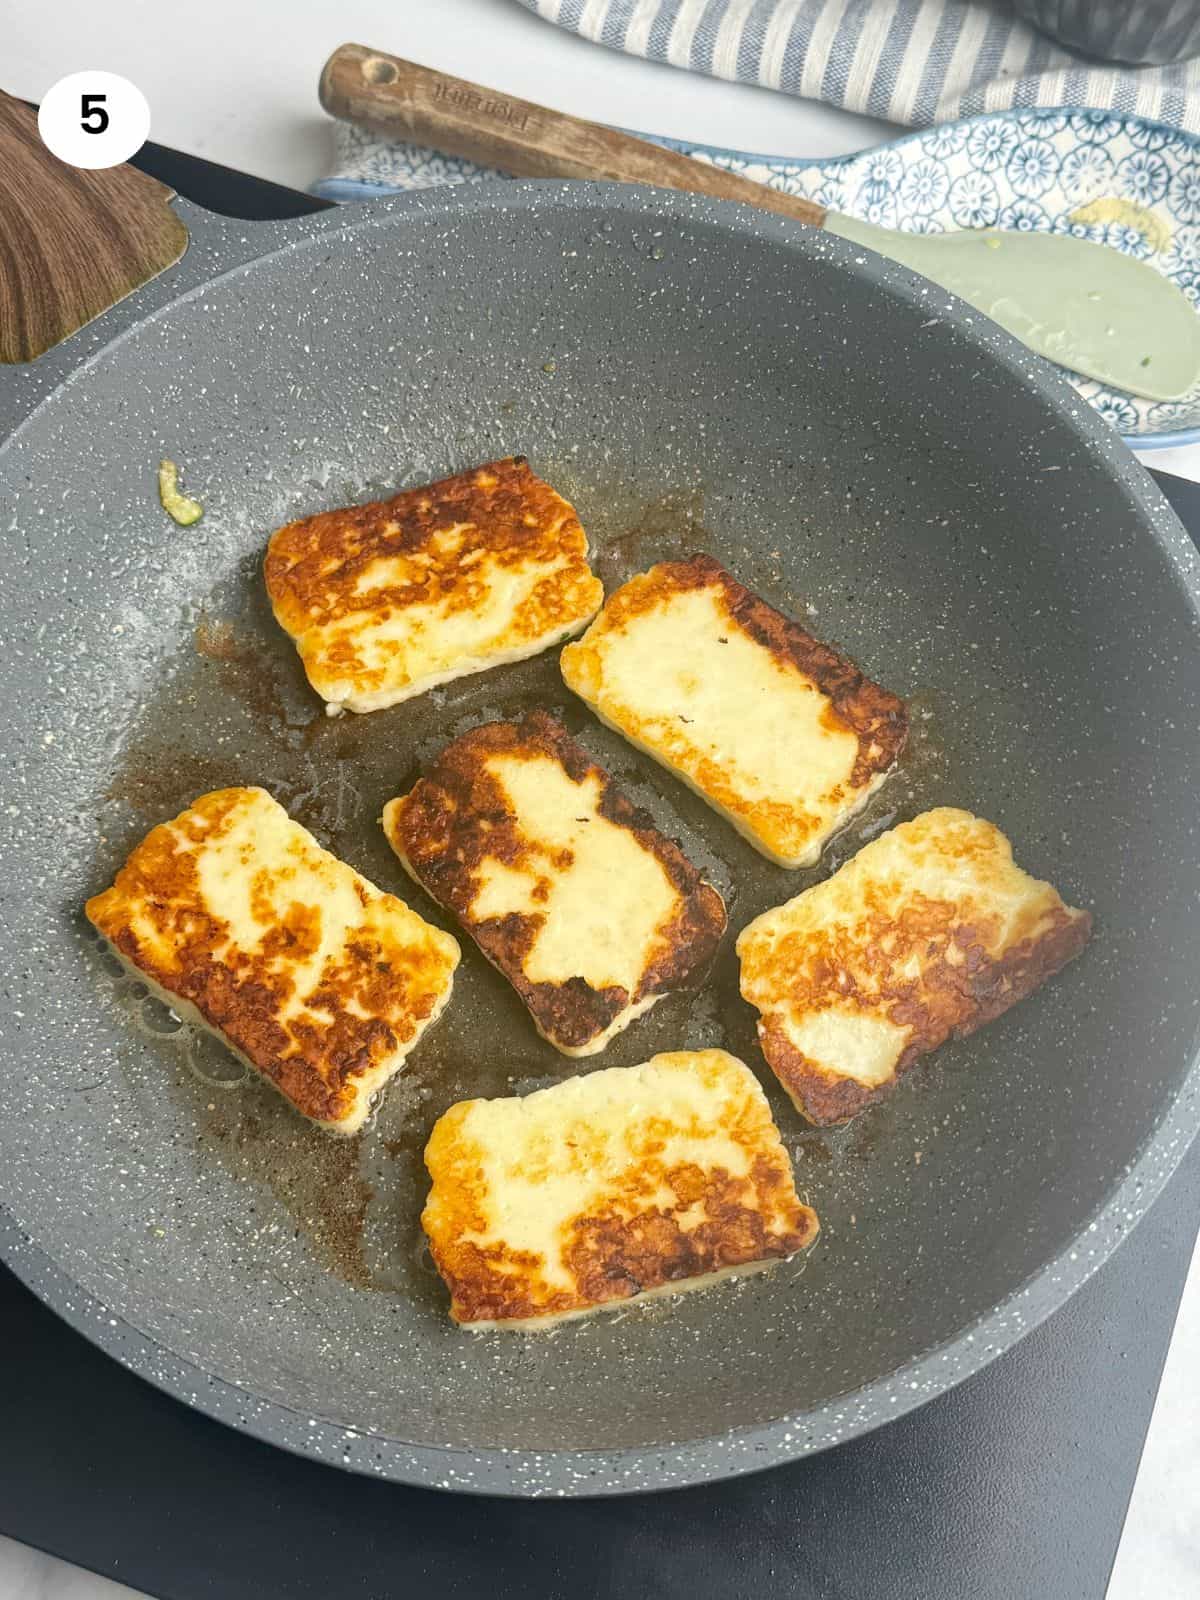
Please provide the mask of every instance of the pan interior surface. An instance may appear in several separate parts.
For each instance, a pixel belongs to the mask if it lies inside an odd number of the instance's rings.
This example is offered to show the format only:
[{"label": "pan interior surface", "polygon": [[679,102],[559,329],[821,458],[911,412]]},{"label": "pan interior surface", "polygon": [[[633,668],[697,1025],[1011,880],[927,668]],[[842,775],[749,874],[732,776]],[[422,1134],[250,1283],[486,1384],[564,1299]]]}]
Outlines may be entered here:
[{"label": "pan interior surface", "polygon": [[[1073,1246],[1160,1126],[1185,1078],[1200,1003],[1190,973],[1200,875],[1194,843],[1198,710],[1195,611],[1174,559],[1150,529],[1141,470],[1107,450],[1067,391],[958,309],[833,242],[717,207],[546,193],[537,209],[498,201],[394,215],[263,258],[135,326],[46,402],[0,454],[1,602],[11,681],[5,736],[6,1068],[0,1089],[0,1202],[66,1277],[154,1345],[244,1393],[242,1422],[270,1433],[273,1413],[448,1453],[651,1452],[821,1414],[768,1461],[885,1418],[888,1405],[855,1398],[970,1328]],[[541,704],[552,708],[706,870],[730,903],[730,930],[706,989],[665,1001],[592,1062],[568,1063],[540,1040],[504,980],[468,949],[448,1008],[357,1143],[324,1137],[113,971],[79,911],[148,828],[213,786],[260,782],[331,849],[445,927],[445,919],[402,874],[377,825],[381,808],[455,732]],[[706,550],[912,703],[914,735],[900,770],[811,872],[768,864],[701,802],[598,724],[563,688],[553,652],[364,717],[326,718],[265,602],[260,567],[267,534],[284,521],[519,451],[577,506],[607,587],[659,558]],[[533,1336],[455,1332],[419,1235],[423,1145],[435,1117],[461,1097],[521,1092],[577,1071],[641,1061],[661,1048],[724,1045],[760,1071],[822,1235],[811,1253],[771,1273]],[[1094,944],[1044,991],[972,1039],[947,1047],[845,1130],[808,1130],[772,1084],[737,989],[732,939],[751,917],[822,877],[882,827],[939,803],[975,809],[1009,833],[1020,863],[1096,914]],[[167,521],[154,492],[159,457],[175,459],[206,515],[188,530]]]}]

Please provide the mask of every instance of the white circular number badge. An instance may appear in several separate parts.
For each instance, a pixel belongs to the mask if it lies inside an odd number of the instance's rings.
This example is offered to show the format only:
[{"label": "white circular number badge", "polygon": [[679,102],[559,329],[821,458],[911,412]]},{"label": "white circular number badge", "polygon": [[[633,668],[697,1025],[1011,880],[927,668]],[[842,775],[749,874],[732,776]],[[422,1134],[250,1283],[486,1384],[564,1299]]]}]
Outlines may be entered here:
[{"label": "white circular number badge", "polygon": [[93,70],[70,74],[53,85],[43,98],[38,115],[39,132],[46,147],[63,162],[78,168],[96,169],[113,167],[133,157],[145,142],[150,131],[150,108],[143,94],[131,81],[115,73]]}]

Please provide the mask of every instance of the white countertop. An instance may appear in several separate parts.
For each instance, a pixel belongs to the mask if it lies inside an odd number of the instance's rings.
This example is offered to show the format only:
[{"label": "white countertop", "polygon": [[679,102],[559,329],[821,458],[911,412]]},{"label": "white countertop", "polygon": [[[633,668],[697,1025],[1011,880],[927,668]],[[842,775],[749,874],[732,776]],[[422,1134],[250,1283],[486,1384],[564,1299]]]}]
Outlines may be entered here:
[{"label": "white countertop", "polygon": [[[0,63],[0,89],[36,101],[67,72],[99,67],[132,78],[151,102],[153,140],[302,189],[329,168],[330,129],[315,96],[320,67],[334,47],[351,39],[562,109],[614,124],[736,148],[812,157],[860,149],[889,136],[887,125],[760,89],[718,82],[601,50],[541,22],[510,0],[264,0],[174,0],[166,6],[138,0],[55,0],[54,5],[20,6],[20,36],[14,39],[11,8]],[[1195,1600],[1200,1593],[1200,1315],[1200,1254],[1192,1266],[1107,1600]],[[0,1600],[113,1600],[134,1592],[0,1538]],[[1199,447],[1152,454],[1149,464],[1200,481]]]}]

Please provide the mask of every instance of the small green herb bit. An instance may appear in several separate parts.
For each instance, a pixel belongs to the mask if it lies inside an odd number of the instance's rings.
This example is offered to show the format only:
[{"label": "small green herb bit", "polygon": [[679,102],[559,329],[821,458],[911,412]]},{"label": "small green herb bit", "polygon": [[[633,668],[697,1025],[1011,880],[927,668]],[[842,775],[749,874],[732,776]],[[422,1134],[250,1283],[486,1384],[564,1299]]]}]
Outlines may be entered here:
[{"label": "small green herb bit", "polygon": [[186,527],[195,524],[203,514],[203,507],[200,502],[181,493],[178,488],[178,467],[173,461],[163,458],[158,467],[158,493],[163,508],[176,524]]}]

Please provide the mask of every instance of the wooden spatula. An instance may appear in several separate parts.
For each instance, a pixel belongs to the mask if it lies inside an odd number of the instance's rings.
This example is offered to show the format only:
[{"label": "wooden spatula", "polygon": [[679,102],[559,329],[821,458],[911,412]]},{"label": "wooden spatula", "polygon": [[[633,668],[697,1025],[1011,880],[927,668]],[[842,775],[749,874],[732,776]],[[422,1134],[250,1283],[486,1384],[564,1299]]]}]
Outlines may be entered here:
[{"label": "wooden spatula", "polygon": [[385,134],[520,176],[612,180],[674,188],[757,205],[819,228],[825,219],[825,209],[816,203],[776,191],[627,134],[482,87],[353,43],[336,49],[323,68],[319,90],[322,106],[336,117],[370,126]]}]

